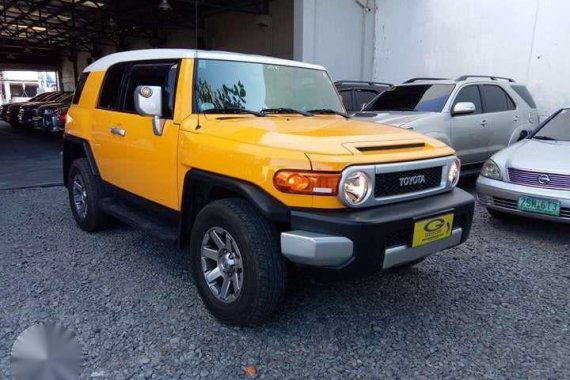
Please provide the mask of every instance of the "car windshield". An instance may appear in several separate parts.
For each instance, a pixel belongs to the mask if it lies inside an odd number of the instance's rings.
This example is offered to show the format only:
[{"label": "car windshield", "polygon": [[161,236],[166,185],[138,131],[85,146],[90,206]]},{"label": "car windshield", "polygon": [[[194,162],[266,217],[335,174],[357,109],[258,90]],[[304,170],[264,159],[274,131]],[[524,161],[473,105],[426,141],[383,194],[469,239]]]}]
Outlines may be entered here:
[{"label": "car windshield", "polygon": [[570,109],[563,109],[539,129],[533,136],[534,139],[551,140],[570,141]]},{"label": "car windshield", "polygon": [[341,113],[345,112],[332,82],[326,72],[321,70],[298,67],[268,64],[218,60],[200,59],[197,63],[196,88],[196,105],[200,112],[220,113],[244,110],[255,113],[278,110],[300,111],[325,110]]},{"label": "car windshield", "polygon": [[415,85],[395,86],[388,89],[371,102],[365,109],[367,111],[406,111],[429,112],[441,112],[455,86],[451,84],[424,84],[420,85]]}]

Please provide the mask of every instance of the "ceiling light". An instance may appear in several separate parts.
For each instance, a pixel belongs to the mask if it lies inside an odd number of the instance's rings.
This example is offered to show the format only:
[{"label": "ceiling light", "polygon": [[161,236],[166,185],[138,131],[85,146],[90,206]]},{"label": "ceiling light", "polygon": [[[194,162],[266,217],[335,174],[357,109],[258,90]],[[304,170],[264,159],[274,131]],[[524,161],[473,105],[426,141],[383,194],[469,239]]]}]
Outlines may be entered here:
[{"label": "ceiling light", "polygon": [[161,11],[168,12],[172,11],[172,7],[171,6],[168,2],[168,0],[162,0],[160,4],[158,5],[158,9]]},{"label": "ceiling light", "polygon": [[46,31],[47,29],[47,28],[39,26],[33,26],[32,29],[36,31]]},{"label": "ceiling light", "polygon": [[30,49],[29,48],[25,48],[24,51],[24,53],[29,54],[31,54],[32,53]]},{"label": "ceiling light", "polygon": [[11,54],[8,54],[7,58],[10,59],[16,59],[16,58],[13,54],[9,53]]}]

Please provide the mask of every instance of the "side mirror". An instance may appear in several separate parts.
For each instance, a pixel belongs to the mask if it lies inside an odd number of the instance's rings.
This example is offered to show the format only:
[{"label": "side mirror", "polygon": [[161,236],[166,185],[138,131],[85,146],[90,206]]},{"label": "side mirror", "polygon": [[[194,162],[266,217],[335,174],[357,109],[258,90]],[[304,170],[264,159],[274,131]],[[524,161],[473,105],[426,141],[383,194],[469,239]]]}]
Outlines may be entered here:
[{"label": "side mirror", "polygon": [[161,120],[162,112],[162,88],[159,86],[143,86],[137,86],[134,93],[135,105],[136,110],[140,115],[153,117],[152,122],[154,135],[162,136],[164,125]]},{"label": "side mirror", "polygon": [[476,112],[476,108],[473,102],[459,102],[457,103],[456,103],[451,112],[452,116],[458,115],[462,115],[474,113]]}]

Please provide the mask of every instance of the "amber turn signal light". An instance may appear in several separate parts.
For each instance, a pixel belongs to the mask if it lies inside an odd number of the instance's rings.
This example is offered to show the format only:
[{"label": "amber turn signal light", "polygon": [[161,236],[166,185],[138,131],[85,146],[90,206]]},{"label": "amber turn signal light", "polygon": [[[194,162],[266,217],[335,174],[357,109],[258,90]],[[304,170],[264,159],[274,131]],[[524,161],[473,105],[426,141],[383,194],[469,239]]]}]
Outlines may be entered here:
[{"label": "amber turn signal light", "polygon": [[280,191],[287,193],[323,195],[336,195],[338,192],[338,185],[341,177],[340,173],[315,172],[305,171],[301,171],[281,170],[276,173],[273,181],[276,188]]}]

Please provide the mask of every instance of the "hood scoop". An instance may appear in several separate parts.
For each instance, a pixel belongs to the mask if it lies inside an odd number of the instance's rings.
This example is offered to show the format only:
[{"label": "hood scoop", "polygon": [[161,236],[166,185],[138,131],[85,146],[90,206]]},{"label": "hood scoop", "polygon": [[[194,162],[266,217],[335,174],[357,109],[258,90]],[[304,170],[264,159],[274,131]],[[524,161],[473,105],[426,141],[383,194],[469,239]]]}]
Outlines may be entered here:
[{"label": "hood scoop", "polygon": [[412,142],[408,143],[390,144],[379,145],[357,146],[353,146],[356,150],[362,153],[375,153],[379,152],[399,150],[410,149],[422,149],[426,146],[424,142]]}]

